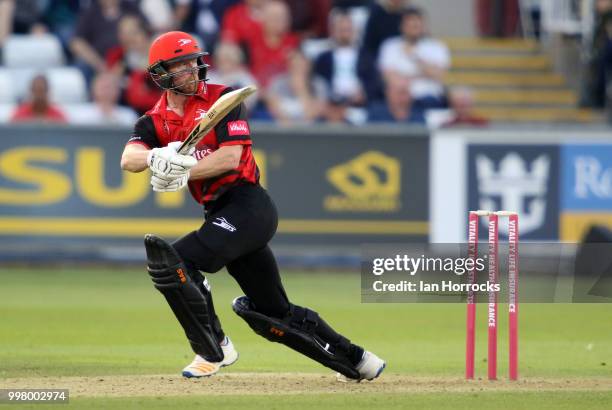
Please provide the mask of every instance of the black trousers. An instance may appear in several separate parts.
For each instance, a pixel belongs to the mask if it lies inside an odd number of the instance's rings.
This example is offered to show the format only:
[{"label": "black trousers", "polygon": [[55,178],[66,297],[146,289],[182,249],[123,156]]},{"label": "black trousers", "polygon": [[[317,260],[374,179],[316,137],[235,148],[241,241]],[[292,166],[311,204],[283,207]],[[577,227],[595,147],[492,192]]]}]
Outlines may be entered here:
[{"label": "black trousers", "polygon": [[176,241],[173,245],[185,262],[194,280],[200,282],[204,279],[198,271],[213,273],[226,266],[228,271],[251,301],[257,310],[272,317],[282,317],[289,311],[289,302],[282,284],[277,264],[268,243],[276,232],[278,218],[275,205],[265,190],[260,185],[241,185],[231,189],[220,197],[207,211],[206,222],[196,231],[190,233]]},{"label": "black trousers", "polygon": [[[183,259],[193,280],[200,283],[205,279],[200,271],[213,273],[226,266],[229,273],[237,282],[252,304],[256,311],[274,318],[284,318],[290,310],[289,301],[283,286],[275,258],[268,244],[276,232],[278,221],[278,216],[276,208],[268,193],[259,185],[242,185],[230,189],[225,193],[207,210],[206,221],[199,229],[188,234],[172,244]],[[333,330],[322,318],[316,330],[316,334],[333,346],[343,337]],[[351,343],[348,354],[356,364],[361,358],[364,349]],[[224,336],[219,320],[213,312],[216,327],[221,340]]]}]

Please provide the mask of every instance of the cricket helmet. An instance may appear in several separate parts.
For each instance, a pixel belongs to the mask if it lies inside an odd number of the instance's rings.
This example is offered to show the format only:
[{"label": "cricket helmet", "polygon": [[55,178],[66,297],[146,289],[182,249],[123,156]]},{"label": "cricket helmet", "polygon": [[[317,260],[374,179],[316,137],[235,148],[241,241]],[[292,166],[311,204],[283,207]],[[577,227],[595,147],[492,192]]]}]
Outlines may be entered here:
[{"label": "cricket helmet", "polygon": [[169,73],[168,66],[174,63],[192,59],[197,59],[197,66],[199,82],[206,81],[207,68],[210,66],[204,62],[203,57],[209,54],[202,50],[193,36],[187,33],[179,31],[172,31],[163,34],[156,38],[150,46],[149,55],[149,64],[148,71],[152,79],[161,88],[181,93],[175,89],[181,85],[175,85],[173,81],[174,77],[183,73],[185,70],[174,73]]}]

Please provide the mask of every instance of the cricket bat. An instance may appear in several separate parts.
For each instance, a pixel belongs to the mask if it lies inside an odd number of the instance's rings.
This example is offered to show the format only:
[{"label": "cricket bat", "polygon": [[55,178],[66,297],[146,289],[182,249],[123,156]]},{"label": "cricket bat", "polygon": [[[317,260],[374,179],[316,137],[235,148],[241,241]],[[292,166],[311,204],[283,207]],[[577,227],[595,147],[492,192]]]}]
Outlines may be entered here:
[{"label": "cricket bat", "polygon": [[211,106],[206,115],[194,128],[178,149],[178,153],[185,155],[194,147],[231,111],[257,90],[257,87],[252,85],[229,92],[223,95]]}]

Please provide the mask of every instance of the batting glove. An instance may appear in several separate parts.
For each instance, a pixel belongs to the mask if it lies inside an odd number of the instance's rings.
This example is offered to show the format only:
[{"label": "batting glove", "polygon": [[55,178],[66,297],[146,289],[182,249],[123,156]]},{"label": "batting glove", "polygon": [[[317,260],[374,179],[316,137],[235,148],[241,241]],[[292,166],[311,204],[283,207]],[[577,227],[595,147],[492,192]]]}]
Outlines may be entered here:
[{"label": "batting glove", "polygon": [[171,179],[164,175],[160,175],[155,173],[152,174],[150,182],[155,192],[173,192],[178,191],[182,189],[187,185],[189,178],[189,171],[176,178]]},{"label": "batting glove", "polygon": [[182,142],[173,142],[162,148],[155,148],[150,151],[147,158],[147,163],[153,174],[159,177],[164,177],[169,180],[173,180],[181,178],[188,174],[190,169],[197,164],[197,159],[189,155],[178,154],[177,152]]}]

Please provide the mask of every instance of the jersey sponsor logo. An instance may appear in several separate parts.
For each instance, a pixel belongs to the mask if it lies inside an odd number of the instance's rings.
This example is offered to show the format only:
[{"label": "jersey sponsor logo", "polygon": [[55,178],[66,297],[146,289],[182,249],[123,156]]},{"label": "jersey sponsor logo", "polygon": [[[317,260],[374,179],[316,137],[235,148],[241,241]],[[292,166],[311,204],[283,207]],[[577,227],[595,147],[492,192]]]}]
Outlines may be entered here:
[{"label": "jersey sponsor logo", "polygon": [[179,46],[184,46],[191,43],[193,41],[190,39],[179,39],[178,42]]},{"label": "jersey sponsor logo", "polygon": [[230,136],[243,135],[249,135],[250,133],[249,127],[247,121],[243,120],[240,120],[236,121],[231,121],[227,123],[229,137]]},{"label": "jersey sponsor logo", "polygon": [[214,220],[213,225],[216,225],[231,232],[237,231],[236,230],[236,228],[231,224],[223,217],[217,217],[215,221]]},{"label": "jersey sponsor logo", "polygon": [[196,112],[196,116],[194,119],[194,121],[198,121],[204,118],[207,112],[206,110],[202,109],[197,109]]},{"label": "jersey sponsor logo", "polygon": [[198,160],[200,160],[214,152],[214,150],[208,147],[202,147],[204,148],[197,149],[194,151],[193,156],[194,157]]}]

